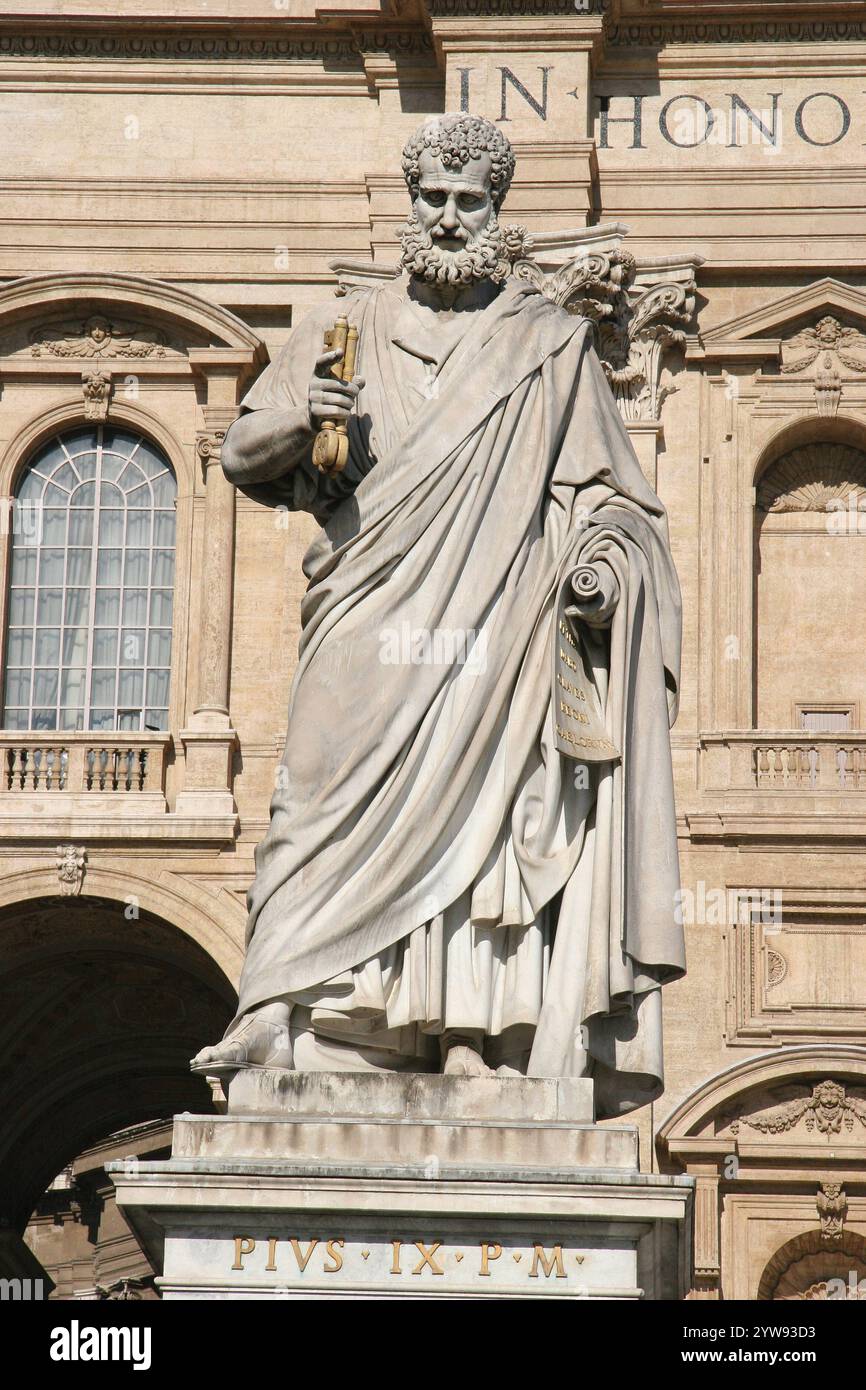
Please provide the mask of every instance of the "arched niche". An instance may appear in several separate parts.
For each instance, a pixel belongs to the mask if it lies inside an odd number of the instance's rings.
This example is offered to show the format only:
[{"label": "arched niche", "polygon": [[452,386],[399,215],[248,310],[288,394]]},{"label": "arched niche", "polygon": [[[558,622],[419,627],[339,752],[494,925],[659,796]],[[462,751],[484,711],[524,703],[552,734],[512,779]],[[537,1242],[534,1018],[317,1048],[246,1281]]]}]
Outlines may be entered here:
[{"label": "arched niche", "polygon": [[787,1301],[866,1300],[866,1238],[854,1232],[841,1233],[838,1239],[830,1240],[819,1229],[803,1233],[784,1243],[767,1262],[759,1282],[756,1296],[759,1301]]},{"label": "arched niche", "polygon": [[756,481],[754,549],[754,703],[756,728],[830,731],[860,728],[866,715],[866,667],[862,659],[862,615],[866,608],[866,440],[849,431],[845,437],[808,437],[777,453],[763,468]]}]

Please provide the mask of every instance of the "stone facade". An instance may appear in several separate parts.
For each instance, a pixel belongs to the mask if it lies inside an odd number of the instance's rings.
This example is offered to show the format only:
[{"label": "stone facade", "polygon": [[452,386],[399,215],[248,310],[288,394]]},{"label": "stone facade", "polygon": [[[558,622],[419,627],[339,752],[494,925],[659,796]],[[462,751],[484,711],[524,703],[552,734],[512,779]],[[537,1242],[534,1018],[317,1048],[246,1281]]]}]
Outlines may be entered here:
[{"label": "stone facade", "polygon": [[[86,1250],[46,1255],[44,1219],[63,1199],[45,1189],[71,1163],[115,1132],[207,1106],[207,1087],[184,1064],[230,1018],[243,952],[244,900],[281,750],[303,588],[300,559],[315,527],[309,517],[268,512],[224,482],[218,448],[244,389],[307,311],[352,279],[390,274],[406,203],[398,152],[424,114],[463,107],[502,123],[518,152],[517,176],[502,213],[532,238],[514,270],[598,325],[598,348],[642,465],[668,509],[685,616],[683,703],[673,735],[689,975],[666,992],[666,1094],[639,1116],[641,1169],[696,1178],[693,1295],[755,1298],[827,1296],[828,1282],[866,1267],[866,860],[866,675],[860,643],[866,567],[866,279],[862,217],[866,23],[847,0],[710,1],[358,0],[217,0],[205,19],[194,0],[134,0],[120,16],[108,0],[80,0],[73,18],[61,0],[8,0],[0,25],[6,215],[0,228],[0,557],[7,573],[17,484],[34,453],[59,432],[114,427],[144,436],[161,450],[178,480],[169,710],[166,729],[94,733],[0,732],[0,966],[7,1087],[0,1134],[0,1199],[12,1233],[39,1207],[26,1239],[66,1294],[103,1285],[98,1269],[57,1277]],[[143,1277],[134,1259],[108,1282]]]}]

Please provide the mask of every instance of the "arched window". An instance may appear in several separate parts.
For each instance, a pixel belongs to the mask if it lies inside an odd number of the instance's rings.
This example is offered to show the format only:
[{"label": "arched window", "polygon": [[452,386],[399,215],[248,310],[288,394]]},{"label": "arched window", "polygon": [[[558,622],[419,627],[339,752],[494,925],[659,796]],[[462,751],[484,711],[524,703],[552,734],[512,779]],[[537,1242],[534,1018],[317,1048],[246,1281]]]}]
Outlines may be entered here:
[{"label": "arched window", "polygon": [[176,479],[165,456],[144,437],[114,428],[95,426],[56,436],[39,451],[24,472],[16,492],[6,638],[4,728],[18,730],[165,730],[168,726],[175,543]]}]

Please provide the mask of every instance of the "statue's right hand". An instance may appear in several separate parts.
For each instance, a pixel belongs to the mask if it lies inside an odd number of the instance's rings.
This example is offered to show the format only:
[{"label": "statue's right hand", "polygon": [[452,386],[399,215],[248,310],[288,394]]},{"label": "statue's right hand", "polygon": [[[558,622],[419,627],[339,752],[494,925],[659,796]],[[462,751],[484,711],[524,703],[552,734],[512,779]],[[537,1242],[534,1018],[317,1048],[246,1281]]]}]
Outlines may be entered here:
[{"label": "statue's right hand", "polygon": [[315,374],[310,383],[308,394],[308,411],[313,428],[318,430],[324,421],[342,422],[347,419],[353,408],[358,395],[365,383],[363,378],[355,377],[350,381],[342,381],[331,375],[329,369],[341,356],[340,350],[331,350],[323,353],[316,361]]}]

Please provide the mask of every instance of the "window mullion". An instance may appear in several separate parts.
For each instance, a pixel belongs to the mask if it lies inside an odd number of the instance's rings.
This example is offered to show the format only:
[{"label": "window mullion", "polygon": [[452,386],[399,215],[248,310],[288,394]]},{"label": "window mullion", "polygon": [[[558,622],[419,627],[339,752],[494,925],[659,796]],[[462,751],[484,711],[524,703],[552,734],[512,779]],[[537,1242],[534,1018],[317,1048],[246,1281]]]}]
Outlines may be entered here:
[{"label": "window mullion", "polygon": [[91,536],[91,564],[88,603],[87,648],[85,659],[85,680],[84,691],[83,728],[90,729],[93,658],[95,635],[95,620],[98,542],[100,514],[102,471],[102,452],[103,432],[101,425],[97,427],[95,481],[92,531]]}]

